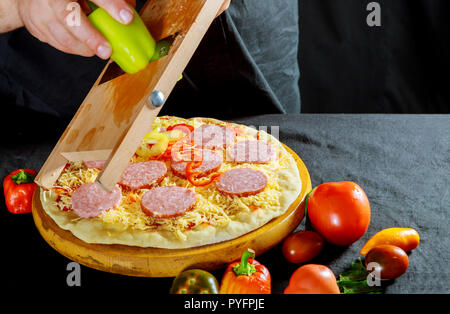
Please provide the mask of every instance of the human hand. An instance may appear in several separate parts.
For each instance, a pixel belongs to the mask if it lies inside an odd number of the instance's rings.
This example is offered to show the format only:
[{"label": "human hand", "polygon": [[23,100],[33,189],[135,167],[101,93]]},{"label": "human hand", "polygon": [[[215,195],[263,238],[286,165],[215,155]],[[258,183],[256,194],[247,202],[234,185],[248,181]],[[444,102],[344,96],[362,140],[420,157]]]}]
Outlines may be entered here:
[{"label": "human hand", "polygon": [[[97,31],[83,12],[79,9],[80,21],[79,25],[70,26],[67,20],[67,16],[73,12],[67,6],[75,1],[67,0],[21,0],[16,3],[18,3],[18,13],[24,25],[33,36],[64,52],[84,56],[91,56],[96,55],[103,59],[108,59],[112,53],[111,47],[107,40]],[[104,8],[114,19],[124,24],[128,24],[132,22],[134,15],[132,10],[125,0],[91,0],[100,7]]]}]

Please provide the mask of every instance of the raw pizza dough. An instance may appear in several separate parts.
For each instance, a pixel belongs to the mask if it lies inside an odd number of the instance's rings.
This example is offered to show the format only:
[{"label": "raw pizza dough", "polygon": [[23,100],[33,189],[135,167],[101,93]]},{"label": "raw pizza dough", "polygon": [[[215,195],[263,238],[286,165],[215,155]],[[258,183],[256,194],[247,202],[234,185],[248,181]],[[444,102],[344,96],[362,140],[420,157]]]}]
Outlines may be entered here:
[{"label": "raw pizza dough", "polygon": [[[45,211],[62,229],[71,231],[76,237],[88,243],[119,244],[132,246],[177,249],[193,247],[220,242],[236,238],[264,225],[274,218],[282,215],[297,198],[301,190],[301,182],[296,162],[279,141],[267,133],[260,131],[260,135],[264,135],[264,139],[278,150],[278,158],[268,164],[238,164],[224,161],[220,171],[250,166],[254,169],[261,170],[269,176],[269,183],[265,190],[257,195],[237,199],[232,197],[223,195],[217,198],[225,198],[226,208],[220,208],[221,203],[216,203],[212,200],[208,199],[211,189],[216,189],[214,183],[205,188],[193,187],[187,180],[177,177],[176,182],[171,182],[172,175],[170,170],[167,177],[157,186],[168,185],[182,185],[192,189],[202,196],[202,200],[198,201],[194,209],[184,215],[203,217],[209,217],[210,221],[182,230],[173,230],[172,224],[166,227],[144,226],[145,230],[123,222],[111,222],[111,217],[120,209],[113,209],[97,217],[91,218],[80,218],[72,211],[63,211],[57,205],[57,195],[55,190],[45,191],[41,189],[40,198]],[[258,131],[242,125],[227,123],[218,120],[206,118],[192,118],[187,120],[175,117],[160,117],[153,123],[162,125],[169,124],[187,123],[197,127],[203,124],[216,124],[236,127],[244,131],[244,135],[238,136],[237,140],[256,139]],[[218,223],[213,219],[216,212],[220,212],[226,216]],[[229,211],[230,204],[240,206],[246,210]],[[184,222],[180,221],[168,221],[171,224]],[[264,204],[258,207],[250,203]],[[137,216],[141,217],[139,212],[135,208]]]}]

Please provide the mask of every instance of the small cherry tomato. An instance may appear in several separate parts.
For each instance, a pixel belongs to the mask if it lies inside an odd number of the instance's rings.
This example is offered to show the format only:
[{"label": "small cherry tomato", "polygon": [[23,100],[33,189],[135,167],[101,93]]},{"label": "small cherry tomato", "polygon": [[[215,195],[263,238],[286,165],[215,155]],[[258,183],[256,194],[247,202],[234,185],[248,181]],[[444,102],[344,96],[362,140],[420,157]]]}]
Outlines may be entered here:
[{"label": "small cherry tomato", "polygon": [[307,205],[307,211],[309,219],[314,227],[328,242],[338,245],[350,245],[362,237],[369,226],[371,213],[369,201],[365,193],[361,187],[353,182],[332,182],[322,184],[316,187],[310,194]]},{"label": "small cherry tomato", "polygon": [[322,251],[324,242],[323,238],[317,233],[312,231],[300,231],[292,234],[285,239],[282,246],[282,251],[284,256],[289,262],[294,263],[303,263],[307,262],[311,260],[315,257]]},{"label": "small cherry tomato", "polygon": [[408,256],[405,251],[398,247],[391,245],[380,245],[371,249],[367,255],[365,259],[366,266],[372,263],[376,263],[375,269],[379,271],[381,279],[394,279],[399,277],[407,271],[409,264],[409,260]]},{"label": "small cherry tomato", "polygon": [[321,265],[309,264],[301,267],[296,270],[291,277],[287,288],[285,289],[284,294],[341,294],[335,277],[332,271],[328,267]]}]

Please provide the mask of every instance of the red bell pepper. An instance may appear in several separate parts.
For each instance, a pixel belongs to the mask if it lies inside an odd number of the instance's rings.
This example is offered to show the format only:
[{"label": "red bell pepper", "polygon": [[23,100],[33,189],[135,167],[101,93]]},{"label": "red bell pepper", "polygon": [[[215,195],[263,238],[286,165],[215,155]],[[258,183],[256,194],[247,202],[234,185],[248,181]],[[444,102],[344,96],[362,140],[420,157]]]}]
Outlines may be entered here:
[{"label": "red bell pepper", "polygon": [[32,197],[37,184],[34,183],[34,179],[36,175],[36,171],[32,169],[17,169],[9,174],[4,180],[3,183],[6,205],[8,209],[11,213],[17,214],[24,213],[30,213],[32,210]]},{"label": "red bell pepper", "polygon": [[271,294],[271,281],[270,274],[267,268],[252,258],[255,256],[255,252],[248,248],[243,254],[240,262],[234,262],[228,266],[222,279],[220,290],[220,294]]}]

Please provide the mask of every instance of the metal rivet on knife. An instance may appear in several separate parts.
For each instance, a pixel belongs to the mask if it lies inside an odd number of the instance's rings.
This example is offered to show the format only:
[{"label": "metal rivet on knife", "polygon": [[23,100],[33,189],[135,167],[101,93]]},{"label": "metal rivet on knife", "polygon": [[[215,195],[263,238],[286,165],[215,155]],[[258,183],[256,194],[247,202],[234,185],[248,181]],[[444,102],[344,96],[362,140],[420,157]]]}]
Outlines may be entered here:
[{"label": "metal rivet on knife", "polygon": [[150,100],[151,104],[155,107],[159,107],[163,105],[165,101],[165,97],[163,93],[161,91],[157,90],[154,90],[150,96]]}]

